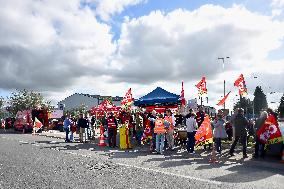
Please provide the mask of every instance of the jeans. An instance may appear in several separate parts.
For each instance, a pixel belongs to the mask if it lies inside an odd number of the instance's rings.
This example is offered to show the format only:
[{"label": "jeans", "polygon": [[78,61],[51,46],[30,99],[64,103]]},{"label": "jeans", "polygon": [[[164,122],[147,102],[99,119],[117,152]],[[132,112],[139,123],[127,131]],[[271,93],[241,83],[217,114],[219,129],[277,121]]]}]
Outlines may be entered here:
[{"label": "jeans", "polygon": [[230,149],[230,152],[231,154],[234,153],[234,148],[235,150],[236,145],[240,139],[241,139],[241,140],[243,147],[243,155],[247,155],[246,151],[247,145],[247,136],[236,136],[232,145]]},{"label": "jeans", "polygon": [[116,141],[117,129],[115,128],[108,128],[108,139],[109,147],[116,147]]},{"label": "jeans", "polygon": [[80,127],[80,133],[79,134],[80,142],[83,142],[83,135],[85,132],[85,128]]},{"label": "jeans", "polygon": [[194,151],[195,141],[195,135],[196,131],[192,132],[187,132],[187,139],[188,137],[187,146],[187,151],[191,153],[195,152]]},{"label": "jeans", "polygon": [[171,131],[167,131],[166,135],[167,143],[168,147],[171,149],[175,148],[174,147],[174,137],[173,136],[174,132],[172,129]]},{"label": "jeans", "polygon": [[69,128],[64,128],[66,135],[65,141],[67,142],[70,141],[68,137],[69,133]]},{"label": "jeans", "polygon": [[70,141],[73,141],[74,137],[74,134],[71,130],[70,135]]},{"label": "jeans", "polygon": [[159,134],[156,134],[156,151],[162,153],[164,148],[165,136],[165,134],[163,133]]},{"label": "jeans", "polygon": [[221,153],[222,149],[221,144],[221,138],[215,138],[215,147],[217,152],[220,153]]}]

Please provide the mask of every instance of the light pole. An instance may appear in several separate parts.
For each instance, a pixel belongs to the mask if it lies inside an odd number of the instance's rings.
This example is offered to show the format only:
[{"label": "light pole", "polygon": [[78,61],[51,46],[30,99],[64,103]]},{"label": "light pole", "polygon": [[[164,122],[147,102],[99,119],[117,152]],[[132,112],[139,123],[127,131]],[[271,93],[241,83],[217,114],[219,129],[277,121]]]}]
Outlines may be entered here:
[{"label": "light pole", "polygon": [[[231,57],[218,57],[218,60],[222,60],[222,61],[223,73],[225,69],[225,59],[229,59]],[[226,84],[225,77],[224,78],[224,98],[226,94],[225,95],[226,91],[225,92],[226,87],[225,89]],[[224,108],[223,106],[225,112],[225,102],[224,104]]]}]

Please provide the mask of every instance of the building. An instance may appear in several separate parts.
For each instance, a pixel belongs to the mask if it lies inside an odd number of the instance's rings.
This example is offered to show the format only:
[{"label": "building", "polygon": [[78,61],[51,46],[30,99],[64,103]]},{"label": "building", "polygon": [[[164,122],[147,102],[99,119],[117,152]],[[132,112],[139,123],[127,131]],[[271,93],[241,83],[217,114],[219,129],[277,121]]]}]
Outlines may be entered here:
[{"label": "building", "polygon": [[67,97],[63,100],[58,102],[58,109],[70,110],[73,109],[77,108],[83,105],[84,105],[88,108],[86,109],[90,109],[95,106],[96,106],[101,103],[104,99],[112,99],[112,103],[116,106],[120,106],[121,104],[121,99],[122,101],[123,97],[117,97],[119,96],[113,97],[109,96],[93,95],[78,93],[76,93],[72,95]]},{"label": "building", "polygon": [[217,113],[216,109],[214,107],[208,106],[204,106],[204,112],[209,115],[211,116],[215,116]]}]

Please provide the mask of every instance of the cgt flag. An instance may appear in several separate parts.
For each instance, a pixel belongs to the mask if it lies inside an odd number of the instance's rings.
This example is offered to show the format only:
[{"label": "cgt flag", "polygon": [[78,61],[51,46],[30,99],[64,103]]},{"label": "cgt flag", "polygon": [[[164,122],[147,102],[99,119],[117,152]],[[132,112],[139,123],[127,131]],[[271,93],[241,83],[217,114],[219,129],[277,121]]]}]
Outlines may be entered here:
[{"label": "cgt flag", "polygon": [[150,121],[148,119],[141,139],[141,144],[145,144],[149,138],[150,141],[152,138],[152,134],[150,125]]},{"label": "cgt flag", "polygon": [[273,115],[269,115],[269,116],[266,120],[262,127],[258,130],[257,135],[261,142],[265,144],[273,144],[278,143],[283,141],[282,135],[280,130],[279,127],[278,123],[276,119]]},{"label": "cgt flag", "polygon": [[44,125],[37,119],[39,118],[35,117],[34,124],[34,128],[40,128]]},{"label": "cgt flag", "polygon": [[196,85],[195,85],[198,89],[198,95],[201,96],[208,94],[207,93],[206,82],[206,78],[204,77],[202,77],[201,81],[198,81],[200,82]]},{"label": "cgt flag", "polygon": [[131,88],[128,89],[130,90],[128,90],[123,98],[122,102],[121,100],[121,105],[126,107],[130,107],[132,105],[133,101],[132,92],[131,93]]},{"label": "cgt flag", "polygon": [[217,105],[220,106],[222,106],[225,102],[229,95],[231,91],[226,95],[224,96],[226,97],[222,97],[224,98],[220,100]]},{"label": "cgt flag", "polygon": [[239,89],[239,95],[244,96],[248,95],[247,94],[247,90],[243,74],[241,74],[238,79],[234,82],[234,86],[238,87]]},{"label": "cgt flag", "polygon": [[184,89],[183,85],[184,87],[184,83],[182,80],[182,84],[181,97],[180,95],[181,101],[181,105],[184,106],[186,105],[186,101],[184,95]]},{"label": "cgt flag", "polygon": [[197,131],[195,135],[195,141],[196,139],[195,146],[200,146],[211,143],[213,142],[213,138],[212,129],[209,116],[207,114],[204,120],[201,125]]}]

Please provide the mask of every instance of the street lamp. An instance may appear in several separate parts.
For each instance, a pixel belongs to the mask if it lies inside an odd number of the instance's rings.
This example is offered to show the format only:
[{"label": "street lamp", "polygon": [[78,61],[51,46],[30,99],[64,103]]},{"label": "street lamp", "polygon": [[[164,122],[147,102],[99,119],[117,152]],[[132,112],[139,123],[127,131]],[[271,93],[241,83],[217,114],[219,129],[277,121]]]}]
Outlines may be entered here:
[{"label": "street lamp", "polygon": [[[226,56],[228,57],[218,57],[218,60],[222,60],[222,63],[223,71],[224,73],[225,65],[225,59],[229,59],[231,57]],[[224,78],[224,98],[226,94],[225,93],[226,92],[225,89],[225,85],[226,81],[225,80],[225,76]],[[224,104],[224,112],[225,110],[225,102]]]}]

